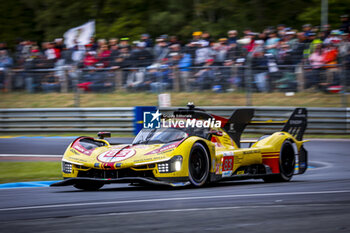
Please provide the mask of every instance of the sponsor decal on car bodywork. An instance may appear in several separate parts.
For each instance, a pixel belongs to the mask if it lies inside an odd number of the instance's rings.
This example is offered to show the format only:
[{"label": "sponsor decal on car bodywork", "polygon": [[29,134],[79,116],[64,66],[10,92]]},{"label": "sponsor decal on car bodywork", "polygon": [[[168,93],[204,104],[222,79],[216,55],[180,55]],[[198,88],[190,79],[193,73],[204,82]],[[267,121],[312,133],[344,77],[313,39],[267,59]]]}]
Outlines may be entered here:
[{"label": "sponsor decal on car bodywork", "polygon": [[127,149],[114,149],[104,152],[99,155],[98,155],[97,159],[102,162],[108,162],[110,163],[119,162],[127,159],[130,158],[136,154],[136,151],[133,149],[125,148]]}]

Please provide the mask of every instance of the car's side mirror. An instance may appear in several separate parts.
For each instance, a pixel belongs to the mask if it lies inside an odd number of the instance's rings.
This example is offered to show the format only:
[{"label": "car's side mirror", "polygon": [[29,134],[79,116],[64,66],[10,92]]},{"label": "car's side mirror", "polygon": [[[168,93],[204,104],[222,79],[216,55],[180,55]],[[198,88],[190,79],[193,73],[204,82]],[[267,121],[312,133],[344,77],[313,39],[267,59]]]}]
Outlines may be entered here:
[{"label": "car's side mirror", "polygon": [[221,136],[224,134],[222,133],[224,132],[215,130],[211,130],[208,132],[209,136],[209,140],[211,140],[211,138],[213,135],[217,136]]},{"label": "car's side mirror", "polygon": [[111,137],[111,133],[109,132],[98,132],[97,136],[98,136],[99,139],[103,139],[107,137]]},{"label": "car's side mirror", "polygon": [[208,132],[210,135],[221,136],[223,135],[223,132],[222,131],[212,130]]}]

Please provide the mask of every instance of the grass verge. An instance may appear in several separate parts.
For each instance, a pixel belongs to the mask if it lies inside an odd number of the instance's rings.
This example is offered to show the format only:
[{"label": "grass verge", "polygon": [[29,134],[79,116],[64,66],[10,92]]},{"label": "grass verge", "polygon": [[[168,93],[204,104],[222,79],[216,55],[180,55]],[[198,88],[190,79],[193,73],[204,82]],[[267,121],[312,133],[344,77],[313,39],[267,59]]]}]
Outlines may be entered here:
[{"label": "grass verge", "polygon": [[[252,104],[255,106],[291,106],[314,107],[342,107],[342,96],[339,94],[328,94],[316,92],[297,93],[292,96],[287,96],[283,93],[252,93]],[[68,93],[30,94],[21,92],[15,93],[0,93],[0,108],[57,108],[74,107],[74,93]],[[157,94],[147,93],[144,92],[132,93],[120,91],[111,93],[85,93],[80,95],[80,107],[128,107],[137,106],[158,105],[158,98]],[[172,106],[184,106],[189,102],[193,102],[198,106],[245,106],[247,103],[246,98],[246,94],[241,92],[223,93],[214,93],[207,90],[202,92],[180,93],[171,92],[171,102]],[[346,95],[347,103],[350,103],[350,95]]]},{"label": "grass verge", "polygon": [[58,180],[62,179],[61,172],[61,162],[0,162],[0,183],[20,182],[33,181],[39,181]]}]

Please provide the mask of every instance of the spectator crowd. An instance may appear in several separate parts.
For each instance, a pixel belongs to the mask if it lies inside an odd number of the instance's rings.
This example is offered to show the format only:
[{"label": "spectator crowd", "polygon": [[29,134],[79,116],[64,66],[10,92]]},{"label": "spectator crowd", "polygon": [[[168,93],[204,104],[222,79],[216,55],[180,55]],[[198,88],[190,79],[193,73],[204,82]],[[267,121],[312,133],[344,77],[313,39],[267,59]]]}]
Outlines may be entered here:
[{"label": "spectator crowd", "polygon": [[[64,80],[68,82],[68,89],[77,87],[85,91],[99,91],[103,92],[115,89],[116,85],[131,91],[146,91],[157,92],[176,89],[183,91],[211,90],[219,92],[231,91],[238,88],[245,88],[247,84],[247,66],[251,71],[251,80],[252,86],[256,91],[263,92],[278,90],[290,90],[295,91],[299,85],[297,75],[302,68],[304,75],[302,89],[313,88],[324,91],[345,85],[341,78],[340,64],[350,71],[350,51],[349,38],[350,23],[348,15],[341,15],[341,25],[336,29],[331,29],[330,25],[319,27],[306,24],[299,31],[282,24],[275,27],[268,27],[261,32],[254,32],[247,27],[241,34],[236,30],[228,31],[226,37],[214,38],[208,32],[196,31],[192,33],[192,39],[187,42],[181,41],[175,36],[162,35],[154,39],[148,34],[142,34],[138,41],[133,41],[126,37],[122,38],[100,39],[91,38],[88,44],[79,44],[76,40],[74,46],[67,48],[61,38],[39,44],[35,41],[25,40],[19,40],[14,51],[10,52],[7,47],[6,43],[0,43],[0,89],[4,89],[6,84],[6,76],[10,70],[15,72],[11,80],[11,87],[15,90],[26,89],[30,92],[41,91],[49,92],[54,91],[60,91]],[[122,71],[121,81],[118,85],[115,81],[115,71]],[[345,84],[350,78],[346,77]]]}]

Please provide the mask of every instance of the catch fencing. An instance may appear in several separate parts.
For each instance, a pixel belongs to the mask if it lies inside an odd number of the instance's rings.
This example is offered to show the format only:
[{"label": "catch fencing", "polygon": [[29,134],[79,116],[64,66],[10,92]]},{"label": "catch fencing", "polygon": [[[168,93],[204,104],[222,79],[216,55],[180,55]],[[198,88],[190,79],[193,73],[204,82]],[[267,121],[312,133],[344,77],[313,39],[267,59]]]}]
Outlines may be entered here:
[{"label": "catch fencing", "polygon": [[[21,134],[30,133],[82,133],[96,133],[99,131],[108,131],[119,134],[132,134],[134,130],[134,107],[121,107],[117,108],[49,108],[27,109],[0,109],[0,134],[15,133]],[[350,108],[308,108],[308,125],[306,133],[322,135],[339,134],[344,135],[350,133]],[[253,120],[262,121],[271,119],[276,120],[287,120],[294,108],[290,107],[201,107],[209,112],[220,116],[229,117],[235,109],[244,108],[255,108],[255,115]],[[249,125],[245,131],[246,133],[267,134],[280,130],[283,127],[279,125]],[[169,108],[160,108],[160,112],[169,114],[177,108],[171,107]]]},{"label": "catch fencing", "polygon": [[120,91],[133,92],[150,92],[154,93],[173,92],[211,91],[218,93],[244,91],[246,95],[246,106],[253,106],[251,94],[255,92],[293,92],[324,92],[339,96],[340,106],[347,107],[347,94],[350,83],[350,70],[343,64],[330,65],[325,68],[314,69],[313,67],[300,64],[292,65],[254,66],[248,62],[244,65],[238,64],[219,66],[202,66],[182,68],[165,66],[134,67],[122,68],[100,68],[84,69],[73,66],[62,66],[58,68],[22,70],[8,70],[0,85],[0,89],[9,92],[46,93],[56,92],[67,93],[74,93],[74,107],[80,107],[80,93],[103,93]]}]

